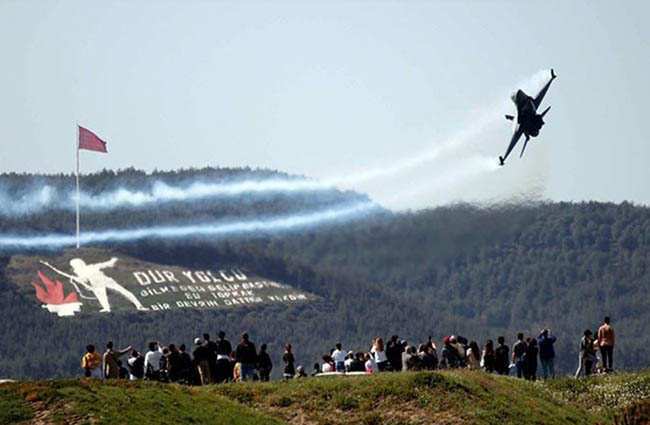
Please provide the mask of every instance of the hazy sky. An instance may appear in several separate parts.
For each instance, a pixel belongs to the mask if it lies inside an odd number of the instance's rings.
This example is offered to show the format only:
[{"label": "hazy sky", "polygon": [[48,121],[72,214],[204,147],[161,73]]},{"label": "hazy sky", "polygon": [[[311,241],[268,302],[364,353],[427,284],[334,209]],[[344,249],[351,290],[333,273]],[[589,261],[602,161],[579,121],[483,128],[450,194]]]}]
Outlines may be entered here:
[{"label": "hazy sky", "polygon": [[[627,200],[650,205],[650,145],[647,138],[650,83],[650,1],[513,2],[469,1],[334,2],[104,1],[0,1],[0,172],[73,172],[75,165],[76,121],[107,139],[109,154],[82,152],[82,172],[131,167],[149,170],[212,166],[244,166],[270,168],[336,182],[343,187],[364,191],[383,204],[396,208],[420,208],[460,200],[496,200],[524,194],[556,200]],[[512,125],[502,117],[515,109],[508,96],[521,83],[534,94],[552,66],[558,76],[542,105],[553,105],[539,138],[532,140],[522,161],[516,148],[503,169],[495,167],[509,140]]]}]

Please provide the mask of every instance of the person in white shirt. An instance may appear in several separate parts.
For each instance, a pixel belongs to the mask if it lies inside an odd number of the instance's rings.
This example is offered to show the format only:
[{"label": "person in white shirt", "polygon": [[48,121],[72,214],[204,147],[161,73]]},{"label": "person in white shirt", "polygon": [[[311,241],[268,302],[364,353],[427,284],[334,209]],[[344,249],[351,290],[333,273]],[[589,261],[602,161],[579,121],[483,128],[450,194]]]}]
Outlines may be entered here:
[{"label": "person in white shirt", "polygon": [[385,352],[384,347],[383,338],[379,337],[374,341],[371,351],[371,354],[373,354],[375,363],[379,371],[383,371],[387,369],[388,363],[388,359]]},{"label": "person in white shirt", "polygon": [[346,356],[345,358],[344,365],[345,371],[346,373],[350,371],[350,367],[354,360],[354,354],[352,351],[348,351]]},{"label": "person in white shirt", "polygon": [[151,380],[158,381],[160,378],[160,363],[163,353],[162,349],[159,342],[149,342],[149,350],[145,356],[145,375],[146,379]]},{"label": "person in white shirt", "polygon": [[342,348],[341,342],[335,345],[336,349],[332,353],[332,358],[334,362],[336,372],[345,372],[345,358],[346,356]]}]

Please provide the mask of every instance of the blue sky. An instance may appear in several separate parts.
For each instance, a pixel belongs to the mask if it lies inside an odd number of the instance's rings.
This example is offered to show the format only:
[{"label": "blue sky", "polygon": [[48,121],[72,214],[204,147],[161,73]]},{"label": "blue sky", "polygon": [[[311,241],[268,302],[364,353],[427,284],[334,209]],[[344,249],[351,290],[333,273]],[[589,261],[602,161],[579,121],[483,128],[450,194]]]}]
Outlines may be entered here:
[{"label": "blue sky", "polygon": [[[0,72],[0,172],[73,172],[75,164],[75,122],[80,122],[108,141],[109,155],[82,152],[82,172],[133,167],[149,170],[212,166],[244,166],[270,168],[335,182],[341,186],[365,192],[378,201],[396,209],[429,207],[456,201],[491,201],[523,196],[565,201],[596,200],[650,204],[647,125],[647,103],[650,98],[650,2],[557,1],[531,2],[454,1],[428,2],[267,2],[167,1],[45,2],[0,0],[0,50],[3,56]],[[522,160],[517,149],[502,170],[494,166],[508,143],[511,126],[501,115],[514,111],[508,95],[521,85],[534,92],[551,66],[559,74],[543,104],[552,106],[539,138],[532,140]]]}]

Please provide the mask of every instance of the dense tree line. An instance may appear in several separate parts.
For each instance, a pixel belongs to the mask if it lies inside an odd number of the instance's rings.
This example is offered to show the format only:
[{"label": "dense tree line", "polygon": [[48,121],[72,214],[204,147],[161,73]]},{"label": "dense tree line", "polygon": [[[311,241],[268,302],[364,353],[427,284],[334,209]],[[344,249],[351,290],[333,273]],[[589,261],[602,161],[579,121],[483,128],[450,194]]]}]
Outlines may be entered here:
[{"label": "dense tree line", "polygon": [[[604,315],[611,315],[618,337],[614,366],[636,368],[649,366],[647,325],[650,321],[650,209],[626,203],[547,203],[480,208],[463,205],[406,213],[381,212],[350,224],[336,224],[309,231],[235,239],[224,242],[195,237],[184,240],[146,240],[125,244],[104,245],[147,261],[196,267],[211,267],[215,258],[234,264],[244,264],[264,276],[290,284],[321,297],[316,303],[180,313],[84,315],[69,319],[59,318],[40,308],[33,295],[19,292],[3,273],[12,251],[6,250],[0,263],[0,375],[21,378],[78,375],[80,357],[87,342],[101,346],[109,339],[143,348],[149,339],[189,344],[196,335],[224,329],[233,341],[245,329],[257,343],[266,342],[277,366],[284,342],[293,342],[298,363],[308,366],[338,341],[351,349],[367,349],[373,336],[397,333],[413,342],[455,333],[483,342],[502,334],[512,343],[517,330],[536,335],[542,327],[551,327],[557,336],[558,363],[566,372],[576,366],[578,340],[585,328],[595,329]],[[170,204],[142,210],[127,209],[83,215],[85,225],[93,228],[124,227],[283,212],[366,198],[350,192],[325,192],[243,198],[229,202],[206,200],[184,204]],[[147,175],[136,170],[98,173],[84,178],[84,189],[97,193],[122,186],[143,189],[156,180],[181,183],[197,178],[220,181],[245,176],[264,177],[281,175],[268,171],[206,169]],[[72,231],[74,224],[69,212],[55,210],[24,217],[0,218],[0,232]],[[0,183],[17,197],[30,186],[46,183],[72,188],[72,176],[1,175]]]}]

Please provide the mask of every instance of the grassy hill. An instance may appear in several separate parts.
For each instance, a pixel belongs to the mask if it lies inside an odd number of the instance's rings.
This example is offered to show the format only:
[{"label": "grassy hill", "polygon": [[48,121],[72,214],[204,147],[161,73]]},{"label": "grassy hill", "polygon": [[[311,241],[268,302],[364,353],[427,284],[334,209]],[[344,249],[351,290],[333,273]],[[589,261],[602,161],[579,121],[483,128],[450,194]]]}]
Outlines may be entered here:
[{"label": "grassy hill", "polygon": [[647,424],[650,419],[650,372],[592,377],[584,380],[562,379],[546,383],[535,383],[477,372],[456,371],[450,372],[389,373],[371,376],[308,378],[286,382],[231,384],[193,388],[171,385],[120,381],[109,383],[93,380],[67,380],[31,381],[0,384],[0,423],[42,424],[46,423],[151,424],[205,423],[254,424],[401,424],[422,423],[451,424],[617,424],[634,425]]}]

